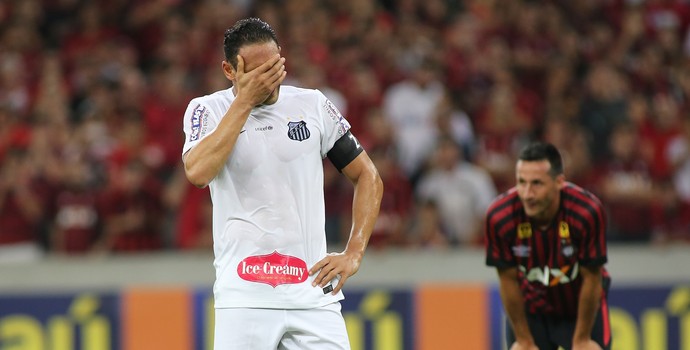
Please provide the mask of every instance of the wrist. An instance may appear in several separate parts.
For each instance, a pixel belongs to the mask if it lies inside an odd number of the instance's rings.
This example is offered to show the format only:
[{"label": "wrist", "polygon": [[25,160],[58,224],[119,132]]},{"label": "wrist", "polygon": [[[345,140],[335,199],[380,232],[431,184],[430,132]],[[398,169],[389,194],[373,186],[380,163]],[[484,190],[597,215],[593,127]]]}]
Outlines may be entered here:
[{"label": "wrist", "polygon": [[535,344],[532,338],[516,338],[516,343],[523,347],[528,348],[535,345]]},{"label": "wrist", "polygon": [[234,106],[237,108],[244,110],[250,110],[254,108],[254,106],[249,98],[245,98],[243,94],[238,94],[232,103],[232,106]]},{"label": "wrist", "polygon": [[348,243],[343,252],[344,254],[349,255],[355,257],[360,261],[363,259],[365,248],[364,246],[355,245]]},{"label": "wrist", "polygon": [[572,343],[575,344],[579,344],[586,343],[592,340],[590,336],[581,336],[575,335],[572,340]]}]

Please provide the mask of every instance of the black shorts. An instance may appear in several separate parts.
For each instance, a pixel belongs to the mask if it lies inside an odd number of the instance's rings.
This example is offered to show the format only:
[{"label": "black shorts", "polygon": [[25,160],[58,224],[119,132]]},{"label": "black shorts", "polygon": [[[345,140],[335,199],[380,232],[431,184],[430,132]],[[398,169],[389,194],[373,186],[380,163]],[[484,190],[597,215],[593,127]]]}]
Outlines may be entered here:
[{"label": "black shorts", "polygon": [[[559,346],[566,350],[572,349],[572,340],[574,333],[576,322],[574,319],[565,319],[558,317],[526,313],[528,324],[537,347],[541,350],[557,350]],[[606,298],[603,298],[593,326],[591,338],[601,346],[605,350],[611,350],[611,330],[610,326],[608,304]],[[506,341],[508,350],[515,340],[515,337],[510,322],[506,319]]]}]

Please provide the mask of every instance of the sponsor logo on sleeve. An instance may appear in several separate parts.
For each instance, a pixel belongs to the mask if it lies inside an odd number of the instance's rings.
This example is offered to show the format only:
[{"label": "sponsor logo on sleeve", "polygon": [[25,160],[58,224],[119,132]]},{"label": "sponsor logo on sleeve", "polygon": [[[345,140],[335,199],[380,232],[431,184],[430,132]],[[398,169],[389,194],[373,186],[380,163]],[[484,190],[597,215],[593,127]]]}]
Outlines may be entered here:
[{"label": "sponsor logo on sleeve", "polygon": [[199,104],[197,105],[192,113],[191,120],[191,126],[190,141],[197,141],[205,130],[207,124],[207,120],[208,114],[207,109]]},{"label": "sponsor logo on sleeve", "polygon": [[306,264],[302,259],[292,256],[284,255],[276,251],[267,255],[251,256],[244,259],[237,265],[237,272],[240,278],[247,281],[252,282],[269,284],[273,287],[284,284],[294,284],[301,283],[307,280],[308,274],[308,270]]},{"label": "sponsor logo on sleeve", "polygon": [[351,127],[349,123],[342,115],[334,104],[330,100],[326,100],[324,106],[327,112],[331,119],[335,121],[338,125],[338,134],[341,135],[346,133]]}]

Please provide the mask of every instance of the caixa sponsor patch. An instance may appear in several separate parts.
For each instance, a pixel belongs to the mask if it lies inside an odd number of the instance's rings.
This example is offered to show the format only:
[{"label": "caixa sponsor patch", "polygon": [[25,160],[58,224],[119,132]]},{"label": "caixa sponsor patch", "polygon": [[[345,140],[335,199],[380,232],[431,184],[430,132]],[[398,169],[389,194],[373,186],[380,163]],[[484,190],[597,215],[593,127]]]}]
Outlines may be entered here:
[{"label": "caixa sponsor patch", "polygon": [[551,267],[547,266],[539,267],[534,267],[528,270],[523,265],[519,266],[520,271],[524,274],[525,278],[530,282],[538,282],[546,286],[556,286],[560,284],[565,284],[570,283],[578,277],[579,273],[579,265],[576,261],[574,265],[567,265],[559,267]]},{"label": "caixa sponsor patch", "polygon": [[206,108],[199,104],[195,108],[191,116],[191,126],[190,141],[195,141],[199,139],[206,124],[207,112]]},{"label": "caixa sponsor patch", "polygon": [[239,277],[247,281],[268,284],[275,288],[277,285],[286,284],[294,284],[306,281],[308,274],[306,263],[302,260],[296,257],[283,255],[276,251],[267,255],[251,256],[244,259],[237,265],[237,272]]}]

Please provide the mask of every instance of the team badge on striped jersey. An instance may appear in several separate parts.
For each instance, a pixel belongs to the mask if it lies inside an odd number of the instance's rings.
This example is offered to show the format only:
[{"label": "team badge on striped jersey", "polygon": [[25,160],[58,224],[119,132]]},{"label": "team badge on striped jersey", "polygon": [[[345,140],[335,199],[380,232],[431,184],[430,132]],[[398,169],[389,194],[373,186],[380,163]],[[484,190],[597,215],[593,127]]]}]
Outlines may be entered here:
[{"label": "team badge on striped jersey", "polygon": [[531,237],[532,235],[532,231],[531,224],[527,222],[525,223],[520,223],[518,226],[517,230],[518,238],[521,239],[526,239]]},{"label": "team badge on striped jersey", "polygon": [[564,239],[569,239],[570,237],[569,225],[568,224],[566,221],[560,221],[559,228],[559,236]]},{"label": "team badge on striped jersey", "polygon": [[310,132],[305,121],[300,121],[296,122],[288,122],[288,130],[287,134],[290,139],[298,141],[304,141],[310,137]]}]

